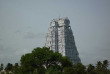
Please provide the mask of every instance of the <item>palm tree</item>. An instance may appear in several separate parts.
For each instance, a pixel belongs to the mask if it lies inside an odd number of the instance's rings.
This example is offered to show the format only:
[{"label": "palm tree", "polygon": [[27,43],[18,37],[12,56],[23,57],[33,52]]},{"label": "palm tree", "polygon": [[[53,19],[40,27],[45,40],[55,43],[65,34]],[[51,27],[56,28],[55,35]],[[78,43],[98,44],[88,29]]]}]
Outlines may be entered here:
[{"label": "palm tree", "polygon": [[3,70],[3,64],[1,64],[0,71]]},{"label": "palm tree", "polygon": [[101,71],[102,69],[102,64],[99,60],[96,65],[96,70]]},{"label": "palm tree", "polygon": [[109,64],[108,60],[104,60],[102,66],[104,69],[105,67],[106,71]]},{"label": "palm tree", "polygon": [[91,64],[89,64],[87,70],[87,74],[93,74],[94,70],[95,67]]},{"label": "palm tree", "polygon": [[102,66],[104,72],[106,72],[106,74],[107,74],[107,73],[108,69],[107,71],[108,63],[110,63],[106,60],[104,60]]}]

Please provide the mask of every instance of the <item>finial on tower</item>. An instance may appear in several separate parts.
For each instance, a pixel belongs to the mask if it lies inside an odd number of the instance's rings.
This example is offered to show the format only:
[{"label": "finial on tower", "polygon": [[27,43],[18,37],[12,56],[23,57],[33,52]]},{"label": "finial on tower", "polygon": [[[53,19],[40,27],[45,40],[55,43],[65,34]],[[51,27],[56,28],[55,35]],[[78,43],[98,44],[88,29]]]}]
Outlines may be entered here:
[{"label": "finial on tower", "polygon": [[59,15],[59,21],[60,19],[60,13]]}]

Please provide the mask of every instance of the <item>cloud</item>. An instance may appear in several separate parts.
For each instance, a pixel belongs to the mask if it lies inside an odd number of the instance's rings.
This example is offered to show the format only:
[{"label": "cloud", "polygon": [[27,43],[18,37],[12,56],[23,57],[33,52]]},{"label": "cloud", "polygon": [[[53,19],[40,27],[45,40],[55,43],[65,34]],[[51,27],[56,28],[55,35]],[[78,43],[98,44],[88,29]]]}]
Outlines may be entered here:
[{"label": "cloud", "polygon": [[[18,55],[17,53],[16,50],[14,50],[14,48],[3,45],[0,45],[0,64],[3,63],[5,66],[7,63],[14,63],[17,62],[20,58],[22,53],[25,53],[21,51],[22,52],[21,54],[19,53]],[[19,50],[20,51],[20,50]]]},{"label": "cloud", "polygon": [[1,42],[3,40],[1,39],[0,39]]},{"label": "cloud", "polygon": [[21,33],[21,31],[20,30],[16,30],[15,33]]},{"label": "cloud", "polygon": [[4,48],[3,45],[0,45],[0,50],[1,52]]},{"label": "cloud", "polygon": [[0,64],[3,63],[5,65],[7,65],[7,63],[12,63],[13,64],[20,61],[21,56],[26,53],[30,53],[32,51],[28,49],[16,49],[16,50],[13,48],[1,45],[0,46]]},{"label": "cloud", "polygon": [[14,55],[19,56],[24,55],[22,54],[30,53],[32,51],[28,49],[21,49],[23,50],[19,49],[15,51],[14,54]]},{"label": "cloud", "polygon": [[36,34],[31,32],[27,32],[24,36],[25,39],[32,39],[41,38],[45,38],[45,33],[40,33]]}]

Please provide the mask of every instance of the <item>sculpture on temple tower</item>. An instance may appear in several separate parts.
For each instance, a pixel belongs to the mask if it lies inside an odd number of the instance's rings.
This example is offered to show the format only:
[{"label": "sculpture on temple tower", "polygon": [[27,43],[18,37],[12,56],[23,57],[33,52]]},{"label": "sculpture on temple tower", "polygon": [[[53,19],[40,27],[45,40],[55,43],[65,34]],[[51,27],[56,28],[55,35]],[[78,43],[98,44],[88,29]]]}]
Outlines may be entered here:
[{"label": "sculpture on temple tower", "polygon": [[65,56],[69,57],[69,58],[73,63],[74,64],[81,62],[80,57],[79,59],[79,54],[76,47],[74,39],[73,33],[71,29],[70,22],[68,18],[60,18],[58,19],[53,19],[50,23],[50,27],[49,27],[46,39],[46,43],[45,46],[50,48],[50,50],[54,50],[53,51],[61,53],[64,57]]}]

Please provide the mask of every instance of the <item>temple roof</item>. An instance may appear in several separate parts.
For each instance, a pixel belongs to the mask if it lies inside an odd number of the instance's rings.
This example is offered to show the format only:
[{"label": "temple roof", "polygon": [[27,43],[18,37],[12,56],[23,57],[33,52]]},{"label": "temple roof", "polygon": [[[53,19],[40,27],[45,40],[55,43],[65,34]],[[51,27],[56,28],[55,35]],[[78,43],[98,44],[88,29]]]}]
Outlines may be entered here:
[{"label": "temple roof", "polygon": [[62,18],[54,19],[50,22],[50,26],[69,26],[70,22],[68,18],[66,17],[67,18]]}]

